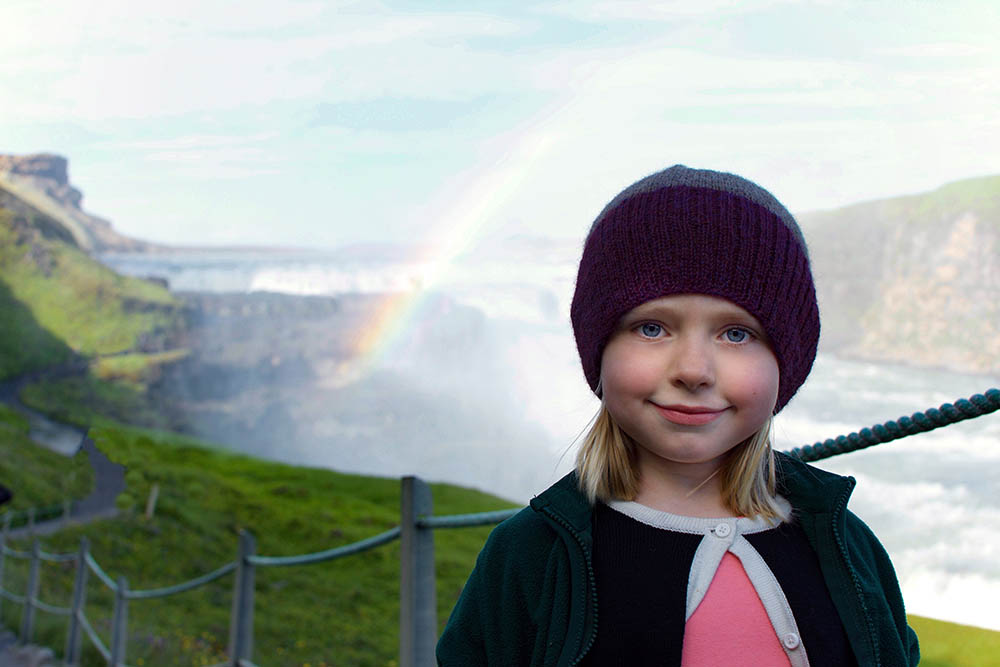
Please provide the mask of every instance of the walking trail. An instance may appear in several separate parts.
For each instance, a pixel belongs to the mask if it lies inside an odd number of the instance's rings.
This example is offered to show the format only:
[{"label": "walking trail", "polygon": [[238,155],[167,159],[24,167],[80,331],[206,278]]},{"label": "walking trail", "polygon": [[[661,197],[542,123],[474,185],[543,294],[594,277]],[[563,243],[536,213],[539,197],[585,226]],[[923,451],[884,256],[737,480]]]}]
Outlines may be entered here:
[{"label": "walking trail", "polygon": [[[69,512],[64,516],[11,530],[8,534],[11,539],[49,535],[71,524],[77,525],[115,516],[118,512],[114,500],[125,489],[124,466],[110,461],[95,445],[84,429],[77,426],[56,421],[24,405],[18,397],[18,390],[25,383],[37,378],[39,372],[0,382],[0,402],[24,415],[30,423],[29,437],[37,444],[71,457],[82,448],[86,453],[93,471],[94,487],[89,495],[71,503]],[[11,632],[0,632],[0,667],[49,667],[57,664],[50,649],[33,645],[21,646],[16,643],[16,638]]]}]

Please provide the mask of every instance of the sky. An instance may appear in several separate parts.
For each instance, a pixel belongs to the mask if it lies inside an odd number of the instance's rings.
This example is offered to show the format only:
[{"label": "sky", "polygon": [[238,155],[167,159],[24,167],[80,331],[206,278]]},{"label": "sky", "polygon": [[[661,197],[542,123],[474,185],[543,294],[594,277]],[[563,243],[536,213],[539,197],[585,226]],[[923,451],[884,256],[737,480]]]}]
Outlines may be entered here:
[{"label": "sky", "polygon": [[927,190],[951,181],[1000,171],[1000,4],[992,0],[788,1],[783,0],[656,2],[585,0],[570,2],[397,2],[172,0],[158,3],[127,0],[5,0],[0,40],[0,153],[54,152],[69,157],[71,181],[84,192],[84,209],[107,218],[124,234],[165,243],[189,245],[273,245],[322,248],[369,242],[444,243],[456,228],[478,239],[523,234],[582,238],[596,214],[621,187],[673,163],[737,172],[766,186],[795,213]]}]

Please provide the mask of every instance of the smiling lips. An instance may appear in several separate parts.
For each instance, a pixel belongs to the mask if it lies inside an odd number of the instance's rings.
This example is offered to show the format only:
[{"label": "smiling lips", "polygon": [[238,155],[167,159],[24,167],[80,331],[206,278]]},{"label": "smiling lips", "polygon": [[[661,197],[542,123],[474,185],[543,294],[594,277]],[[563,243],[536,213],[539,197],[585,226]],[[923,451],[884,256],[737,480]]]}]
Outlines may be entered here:
[{"label": "smiling lips", "polygon": [[670,422],[680,425],[694,426],[708,424],[724,413],[725,409],[718,410],[706,407],[678,405],[661,406],[654,403],[654,405],[660,413]]}]

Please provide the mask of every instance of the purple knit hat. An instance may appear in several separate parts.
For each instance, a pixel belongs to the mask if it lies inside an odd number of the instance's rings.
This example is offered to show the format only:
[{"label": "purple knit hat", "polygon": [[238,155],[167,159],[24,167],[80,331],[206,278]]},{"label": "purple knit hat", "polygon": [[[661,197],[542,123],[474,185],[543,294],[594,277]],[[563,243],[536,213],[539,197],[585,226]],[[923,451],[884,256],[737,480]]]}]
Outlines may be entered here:
[{"label": "purple knit hat", "polygon": [[816,355],[820,322],[807,248],[800,229],[791,214],[768,191],[737,175],[676,165],[633,183],[612,200],[595,220],[588,235],[581,260],[571,310],[571,318],[584,372],[592,389],[597,393],[603,348],[623,315],[646,301],[673,294],[692,293],[716,296],[736,303],[758,319],[771,340],[779,368],[779,387],[775,414],[788,402],[807,377]]}]

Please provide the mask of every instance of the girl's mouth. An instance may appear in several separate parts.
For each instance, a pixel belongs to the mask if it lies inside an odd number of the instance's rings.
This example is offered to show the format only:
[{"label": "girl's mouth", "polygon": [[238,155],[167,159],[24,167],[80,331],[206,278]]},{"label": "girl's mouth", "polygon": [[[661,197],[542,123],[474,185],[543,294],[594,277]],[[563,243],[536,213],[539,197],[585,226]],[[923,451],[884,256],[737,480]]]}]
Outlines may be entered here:
[{"label": "girl's mouth", "polygon": [[694,406],[676,405],[662,406],[654,404],[659,413],[670,422],[680,425],[692,425],[694,426],[708,424],[723,414],[726,409],[716,409],[700,406]]}]

